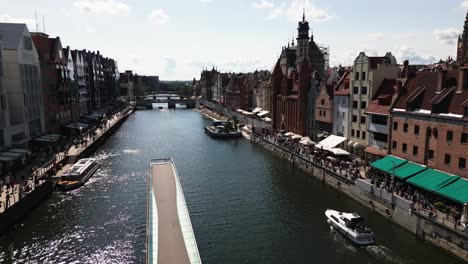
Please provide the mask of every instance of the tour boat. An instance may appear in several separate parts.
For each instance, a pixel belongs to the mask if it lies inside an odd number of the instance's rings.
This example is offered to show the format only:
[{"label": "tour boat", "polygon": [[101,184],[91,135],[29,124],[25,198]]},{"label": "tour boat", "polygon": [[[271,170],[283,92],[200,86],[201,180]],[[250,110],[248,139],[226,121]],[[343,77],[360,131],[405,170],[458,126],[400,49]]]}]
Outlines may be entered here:
[{"label": "tour boat", "polygon": [[371,230],[364,226],[364,219],[355,213],[347,213],[339,212],[335,210],[328,209],[324,212],[328,220],[326,221],[346,237],[356,244],[364,246],[376,243],[374,234]]},{"label": "tour boat", "polygon": [[240,138],[242,137],[242,133],[236,130],[230,129],[229,130],[227,123],[229,122],[213,121],[213,124],[210,126],[206,126],[204,129],[207,134],[213,138],[225,139],[232,138]]},{"label": "tour boat", "polygon": [[95,172],[98,169],[99,165],[95,159],[91,158],[87,158],[85,159],[81,159],[71,167],[68,171],[63,174],[57,184],[61,188],[68,191],[79,187],[83,185]]}]

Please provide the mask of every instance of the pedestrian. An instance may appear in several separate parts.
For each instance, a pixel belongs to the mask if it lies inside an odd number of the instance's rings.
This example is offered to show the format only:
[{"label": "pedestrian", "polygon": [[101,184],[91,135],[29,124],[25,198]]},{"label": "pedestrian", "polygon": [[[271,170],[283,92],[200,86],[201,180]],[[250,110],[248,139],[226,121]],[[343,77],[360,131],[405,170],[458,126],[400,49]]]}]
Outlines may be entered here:
[{"label": "pedestrian", "polygon": [[9,207],[10,205],[10,195],[8,192],[6,195],[6,202],[5,209]]}]

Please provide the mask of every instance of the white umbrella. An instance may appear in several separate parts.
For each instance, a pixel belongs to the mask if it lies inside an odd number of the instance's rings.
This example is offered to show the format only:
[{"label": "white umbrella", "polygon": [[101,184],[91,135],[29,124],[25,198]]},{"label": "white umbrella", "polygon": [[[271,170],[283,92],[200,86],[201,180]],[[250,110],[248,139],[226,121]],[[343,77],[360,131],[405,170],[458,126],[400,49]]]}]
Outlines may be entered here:
[{"label": "white umbrella", "polygon": [[303,136],[299,135],[296,134],[292,136],[292,139],[301,139],[302,137]]}]

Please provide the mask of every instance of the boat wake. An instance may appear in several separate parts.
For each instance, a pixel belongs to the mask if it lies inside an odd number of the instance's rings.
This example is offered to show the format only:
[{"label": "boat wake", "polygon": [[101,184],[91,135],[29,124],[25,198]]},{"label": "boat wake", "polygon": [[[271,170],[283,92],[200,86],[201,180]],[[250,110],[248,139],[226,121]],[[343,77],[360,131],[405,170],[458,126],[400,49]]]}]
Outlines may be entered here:
[{"label": "boat wake", "polygon": [[126,154],[140,154],[142,151],[143,150],[135,149],[124,149],[122,152]]},{"label": "boat wake", "polygon": [[384,261],[384,263],[395,264],[409,264],[413,262],[403,260],[397,256],[395,256],[393,252],[389,249],[386,247],[382,245],[371,245],[373,246],[369,246],[365,247],[365,250],[372,255]]}]

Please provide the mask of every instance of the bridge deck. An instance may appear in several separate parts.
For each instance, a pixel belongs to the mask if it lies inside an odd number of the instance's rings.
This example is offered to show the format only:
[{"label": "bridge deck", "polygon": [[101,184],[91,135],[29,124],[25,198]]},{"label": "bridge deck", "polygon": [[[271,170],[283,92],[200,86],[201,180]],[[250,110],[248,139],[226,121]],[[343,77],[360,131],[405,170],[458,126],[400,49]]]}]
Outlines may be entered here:
[{"label": "bridge deck", "polygon": [[175,166],[170,158],[162,160],[153,160],[150,166],[150,172],[148,184],[148,225],[147,239],[148,263],[188,263],[190,264],[201,263],[196,243],[184,197]]}]

